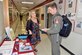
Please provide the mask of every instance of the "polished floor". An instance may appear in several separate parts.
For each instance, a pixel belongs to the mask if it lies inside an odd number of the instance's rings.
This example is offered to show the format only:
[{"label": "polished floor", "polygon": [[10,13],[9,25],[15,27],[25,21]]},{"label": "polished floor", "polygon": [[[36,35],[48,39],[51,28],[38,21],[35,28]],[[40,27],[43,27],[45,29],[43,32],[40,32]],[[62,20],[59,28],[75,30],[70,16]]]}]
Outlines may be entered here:
[{"label": "polished floor", "polygon": [[[41,43],[36,47],[38,50],[39,51],[35,54],[40,55],[51,55],[51,46],[50,41],[46,35],[45,34],[41,34]],[[26,19],[23,19],[21,22],[18,18],[18,21],[17,24],[18,22],[15,33],[16,37],[18,34],[22,34],[26,33],[25,26],[26,28]],[[61,55],[71,55],[65,51],[65,50],[60,47]]]}]

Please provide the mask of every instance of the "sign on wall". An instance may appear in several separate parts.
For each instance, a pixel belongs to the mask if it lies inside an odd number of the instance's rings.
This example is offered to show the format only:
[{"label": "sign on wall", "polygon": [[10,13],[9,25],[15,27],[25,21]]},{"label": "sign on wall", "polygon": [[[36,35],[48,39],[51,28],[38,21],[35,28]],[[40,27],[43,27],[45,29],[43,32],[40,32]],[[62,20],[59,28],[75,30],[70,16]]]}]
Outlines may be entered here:
[{"label": "sign on wall", "polygon": [[64,13],[64,6],[65,8],[64,4],[65,6],[64,0],[59,0],[58,5],[58,10],[61,15],[65,14]]},{"label": "sign on wall", "polygon": [[68,17],[72,17],[75,16],[76,6],[76,0],[66,0],[66,3],[65,14],[67,14]]},{"label": "sign on wall", "polygon": [[82,21],[80,20],[76,20],[75,23],[75,27],[74,32],[81,34],[82,34]]},{"label": "sign on wall", "polygon": [[77,9],[76,7],[77,11],[76,9],[76,14],[75,27],[74,32],[76,32],[82,34],[82,0],[77,0]]},{"label": "sign on wall", "polygon": [[77,3],[78,1],[77,6],[77,18],[82,18],[82,0],[78,0]]}]

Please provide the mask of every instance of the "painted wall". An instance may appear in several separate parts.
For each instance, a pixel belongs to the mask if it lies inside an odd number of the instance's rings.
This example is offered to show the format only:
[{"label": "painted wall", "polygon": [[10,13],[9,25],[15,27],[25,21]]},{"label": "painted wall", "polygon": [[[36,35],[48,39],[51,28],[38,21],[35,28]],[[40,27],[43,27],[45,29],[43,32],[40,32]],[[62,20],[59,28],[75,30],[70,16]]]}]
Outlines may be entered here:
[{"label": "painted wall", "polygon": [[44,6],[43,6],[41,7],[40,8],[40,16],[41,28],[44,28],[44,20],[42,20],[42,16],[41,18],[42,14],[44,14]]},{"label": "painted wall", "polygon": [[62,43],[61,44],[69,50],[76,55],[82,55],[82,35],[79,34],[74,32],[71,32],[71,33],[68,38],[64,38],[62,39]]},{"label": "painted wall", "polygon": [[[81,31],[82,29],[81,28],[75,28],[77,21],[79,22],[82,21],[82,17],[78,17],[77,14],[78,13],[78,8],[80,10],[80,12],[82,12],[82,6],[81,5],[82,4],[82,1],[81,0],[63,0],[63,4],[59,4],[59,2],[60,0],[55,0],[56,3],[57,3],[58,6],[58,10],[59,10],[60,14],[67,14],[69,19],[71,20],[72,23],[72,26],[73,28],[72,28],[72,31],[68,38],[64,38],[62,39],[62,43],[61,44],[69,50],[74,53],[75,55],[82,55],[82,31]],[[62,9],[61,10],[59,8],[61,8],[61,7],[59,7],[59,6],[62,6]],[[69,13],[71,13],[71,16],[69,16]],[[71,7],[71,2],[72,2],[72,7]],[[81,14],[82,14],[82,13],[80,13],[80,16],[82,16]],[[81,2],[81,4],[78,3]],[[70,2],[70,1],[72,1]],[[63,13],[63,12],[65,12]],[[79,5],[78,4],[79,4]],[[78,5],[78,6],[77,6]],[[69,7],[70,7],[70,8]]]},{"label": "painted wall", "polygon": [[42,18],[41,15],[45,13],[44,10],[44,6],[40,6],[42,7],[39,7],[33,10],[37,11],[35,10],[39,9],[39,13],[40,17],[39,18],[41,26],[40,28],[42,28],[40,29],[44,28],[44,20],[40,19]]}]

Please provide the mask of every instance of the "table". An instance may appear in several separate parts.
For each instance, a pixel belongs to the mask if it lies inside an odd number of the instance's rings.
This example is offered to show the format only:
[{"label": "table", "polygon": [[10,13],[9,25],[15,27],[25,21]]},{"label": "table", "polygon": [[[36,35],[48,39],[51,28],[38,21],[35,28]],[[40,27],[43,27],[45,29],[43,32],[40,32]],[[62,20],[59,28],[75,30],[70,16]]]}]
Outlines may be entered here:
[{"label": "table", "polygon": [[[18,44],[22,42],[19,40],[17,42],[18,37],[15,37],[17,38],[13,41],[15,41],[12,53],[12,55],[36,55],[33,49],[32,47],[32,49],[28,51],[29,50],[21,52],[19,51],[19,47],[20,45]],[[29,46],[33,47],[32,46],[29,39],[28,38],[26,39],[24,45],[26,42],[27,46],[29,42]],[[4,39],[2,43],[0,45],[1,47],[5,41],[10,41],[5,39]]]},{"label": "table", "polygon": [[[14,45],[13,53],[19,54],[18,55],[21,55],[24,54],[25,55],[26,54],[26,55],[29,54],[29,55],[35,55],[34,51],[30,42],[30,40],[28,38],[26,40],[23,40],[24,42],[21,41],[21,40],[18,40],[18,38],[16,38],[14,41],[15,41],[15,44]],[[21,48],[20,48],[21,46],[20,46],[22,44],[23,46],[29,46],[30,47],[30,50],[24,50],[24,51],[22,50],[22,51],[20,51]],[[17,41],[18,40],[18,41]],[[23,43],[23,44],[22,43]]]}]

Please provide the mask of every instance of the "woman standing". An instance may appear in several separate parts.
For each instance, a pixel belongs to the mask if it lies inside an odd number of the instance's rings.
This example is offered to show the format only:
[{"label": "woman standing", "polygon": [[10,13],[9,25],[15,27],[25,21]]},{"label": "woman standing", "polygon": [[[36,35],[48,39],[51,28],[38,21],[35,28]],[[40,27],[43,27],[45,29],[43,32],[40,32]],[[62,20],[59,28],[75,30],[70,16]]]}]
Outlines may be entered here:
[{"label": "woman standing", "polygon": [[33,35],[29,37],[31,38],[30,39],[32,46],[33,47],[35,52],[37,52],[37,49],[34,48],[38,45],[36,44],[39,44],[41,40],[40,36],[39,27],[40,23],[39,25],[39,21],[36,17],[36,14],[33,10],[30,14],[30,19],[28,19],[26,26],[26,30],[31,34]]}]

